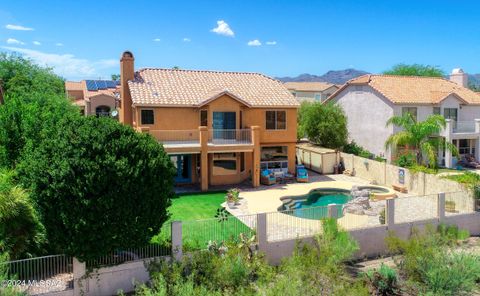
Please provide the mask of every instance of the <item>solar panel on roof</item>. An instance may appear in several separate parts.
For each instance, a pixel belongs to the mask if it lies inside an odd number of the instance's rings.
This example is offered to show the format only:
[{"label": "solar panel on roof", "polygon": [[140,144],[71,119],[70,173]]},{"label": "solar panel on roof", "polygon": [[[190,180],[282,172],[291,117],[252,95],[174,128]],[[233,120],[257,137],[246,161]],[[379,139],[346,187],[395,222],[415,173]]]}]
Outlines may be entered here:
[{"label": "solar panel on roof", "polygon": [[106,83],[107,83],[107,87],[110,88],[115,88],[116,86],[116,85],[115,81],[109,80],[107,80]]},{"label": "solar panel on roof", "polygon": [[92,91],[98,90],[98,88],[94,80],[86,80],[86,82],[87,90]]},{"label": "solar panel on roof", "polygon": [[97,80],[95,81],[98,89],[106,89],[107,87],[106,81],[102,80]]}]

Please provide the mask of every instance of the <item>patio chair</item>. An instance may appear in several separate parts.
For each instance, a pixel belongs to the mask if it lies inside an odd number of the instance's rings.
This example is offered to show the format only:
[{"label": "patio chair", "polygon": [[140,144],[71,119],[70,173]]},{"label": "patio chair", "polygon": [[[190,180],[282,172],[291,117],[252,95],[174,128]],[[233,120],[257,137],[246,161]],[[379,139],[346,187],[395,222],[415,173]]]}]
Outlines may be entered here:
[{"label": "patio chair", "polygon": [[263,170],[261,173],[261,178],[260,183],[264,185],[272,185],[276,184],[276,178],[274,174],[269,170],[267,169],[268,170]]},{"label": "patio chair", "polygon": [[306,168],[302,165],[298,165],[297,168],[297,175],[296,173],[297,182],[308,182],[309,180],[308,172],[307,172]]}]

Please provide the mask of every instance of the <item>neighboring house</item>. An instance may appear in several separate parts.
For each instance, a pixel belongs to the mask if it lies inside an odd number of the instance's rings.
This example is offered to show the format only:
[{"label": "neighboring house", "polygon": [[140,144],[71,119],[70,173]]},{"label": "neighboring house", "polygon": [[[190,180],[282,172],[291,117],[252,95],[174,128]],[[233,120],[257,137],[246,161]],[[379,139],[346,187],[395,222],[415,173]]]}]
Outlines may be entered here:
[{"label": "neighboring house", "polygon": [[284,85],[295,97],[300,102],[304,101],[308,101],[312,102],[316,101],[321,102],[325,101],[329,96],[339,89],[339,86],[330,83],[322,82],[286,82]]},{"label": "neighboring house", "polygon": [[254,73],[146,68],[135,71],[133,54],[125,51],[121,58],[121,89],[120,122],[130,125],[140,131],[149,133],[161,142],[177,168],[176,183],[193,184],[200,184],[202,190],[207,190],[209,185],[237,184],[251,178],[253,186],[258,186],[260,181],[260,170],[267,168],[277,171],[294,173],[297,133],[297,109],[299,104],[281,82],[261,74]]},{"label": "neighboring house", "polygon": [[[454,69],[449,80],[442,78],[380,75],[367,75],[356,78],[349,81],[327,100],[341,105],[348,119],[349,138],[376,155],[384,156],[388,161],[392,160],[393,152],[385,150],[385,142],[389,136],[401,130],[392,126],[386,127],[387,120],[395,115],[400,116],[408,112],[412,114],[419,121],[425,120],[430,114],[442,114],[447,120],[447,127],[440,135],[457,146],[461,155],[472,154],[480,160],[479,138],[480,134],[480,94],[474,92],[467,88],[469,76],[460,69]],[[442,151],[439,155],[439,163],[448,167],[455,166],[456,159],[447,151]]]},{"label": "neighboring house", "polygon": [[120,89],[118,81],[106,80],[84,80],[79,82],[67,81],[65,83],[66,93],[68,97],[72,99],[73,103],[78,106],[84,115],[109,116],[117,107],[117,102],[119,99]]}]

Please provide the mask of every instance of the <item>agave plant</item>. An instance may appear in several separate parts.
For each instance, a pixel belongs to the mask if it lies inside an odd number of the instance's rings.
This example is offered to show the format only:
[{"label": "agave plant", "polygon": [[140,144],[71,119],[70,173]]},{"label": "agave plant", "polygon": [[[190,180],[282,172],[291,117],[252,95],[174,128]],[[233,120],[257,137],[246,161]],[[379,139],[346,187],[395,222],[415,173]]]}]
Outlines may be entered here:
[{"label": "agave plant", "polygon": [[402,116],[394,116],[387,121],[387,127],[393,125],[402,128],[403,130],[390,136],[385,143],[386,148],[394,150],[399,146],[408,146],[409,149],[412,149],[416,157],[417,164],[428,166],[436,169],[438,152],[441,149],[445,149],[452,152],[453,155],[458,156],[458,150],[452,143],[446,142],[443,138],[438,136],[442,130],[446,127],[446,121],[444,117],[440,115],[432,115],[423,121],[417,122],[409,112]]}]

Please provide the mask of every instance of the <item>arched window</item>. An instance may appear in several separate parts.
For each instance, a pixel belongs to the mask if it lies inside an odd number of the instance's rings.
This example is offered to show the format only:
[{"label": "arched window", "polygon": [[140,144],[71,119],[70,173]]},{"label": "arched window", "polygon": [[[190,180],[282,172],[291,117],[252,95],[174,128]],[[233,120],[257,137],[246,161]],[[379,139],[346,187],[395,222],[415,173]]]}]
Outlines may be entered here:
[{"label": "arched window", "polygon": [[98,106],[96,109],[96,115],[97,117],[104,116],[110,116],[110,108],[111,107],[102,105],[103,106]]}]

